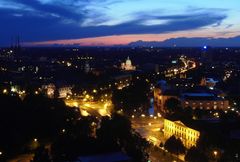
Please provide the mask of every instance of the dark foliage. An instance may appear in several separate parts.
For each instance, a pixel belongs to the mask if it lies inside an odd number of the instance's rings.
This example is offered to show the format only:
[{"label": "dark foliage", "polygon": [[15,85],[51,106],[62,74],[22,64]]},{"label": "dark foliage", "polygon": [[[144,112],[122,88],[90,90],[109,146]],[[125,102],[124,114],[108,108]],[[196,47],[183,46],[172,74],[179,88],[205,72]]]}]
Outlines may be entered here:
[{"label": "dark foliage", "polygon": [[175,136],[171,136],[165,143],[164,145],[165,149],[169,151],[171,153],[175,154],[179,155],[177,154],[181,154],[185,153],[185,148],[181,140],[176,138]]},{"label": "dark foliage", "polygon": [[188,162],[208,162],[208,160],[207,156],[195,147],[191,147],[187,152],[187,154],[185,156],[185,160]]},{"label": "dark foliage", "polygon": [[46,149],[42,146],[38,148],[37,149],[35,152],[35,154],[33,160],[30,162],[51,162],[48,152],[48,150]]}]

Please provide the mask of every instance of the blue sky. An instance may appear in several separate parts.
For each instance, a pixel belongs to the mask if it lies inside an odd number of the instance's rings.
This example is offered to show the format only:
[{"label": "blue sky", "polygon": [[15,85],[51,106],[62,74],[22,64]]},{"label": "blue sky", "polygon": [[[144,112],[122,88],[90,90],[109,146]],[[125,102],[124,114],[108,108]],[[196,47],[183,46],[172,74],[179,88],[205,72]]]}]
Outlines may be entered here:
[{"label": "blue sky", "polygon": [[146,0],[0,0],[0,46],[9,45],[13,36],[20,35],[23,42],[53,42],[60,41],[65,44],[72,43],[89,44],[93,43],[98,44],[117,44],[117,42],[111,42],[119,36],[119,44],[123,44],[132,41],[140,39],[145,40],[162,40],[174,37],[215,37],[213,38],[224,37],[226,38],[240,35],[240,0]]}]

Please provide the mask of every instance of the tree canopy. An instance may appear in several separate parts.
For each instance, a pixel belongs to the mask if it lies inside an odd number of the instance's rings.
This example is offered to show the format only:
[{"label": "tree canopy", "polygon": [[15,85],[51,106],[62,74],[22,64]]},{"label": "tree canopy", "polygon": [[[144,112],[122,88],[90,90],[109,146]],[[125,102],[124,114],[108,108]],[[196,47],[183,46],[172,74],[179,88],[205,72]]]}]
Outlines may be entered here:
[{"label": "tree canopy", "polygon": [[179,155],[177,154],[181,154],[185,153],[185,148],[181,140],[176,138],[174,135],[172,136],[168,139],[167,140],[164,145],[165,149],[169,151],[171,153],[175,154]]}]

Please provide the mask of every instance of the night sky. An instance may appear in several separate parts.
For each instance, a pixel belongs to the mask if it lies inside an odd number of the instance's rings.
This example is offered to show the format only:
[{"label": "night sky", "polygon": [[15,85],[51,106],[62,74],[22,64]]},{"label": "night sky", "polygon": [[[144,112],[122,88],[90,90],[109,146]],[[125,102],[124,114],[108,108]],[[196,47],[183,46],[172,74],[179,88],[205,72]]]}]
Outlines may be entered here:
[{"label": "night sky", "polygon": [[8,46],[13,38],[19,35],[24,45],[38,45],[61,44],[99,45],[105,45],[126,44],[130,42],[139,40],[150,41],[162,41],[171,38],[183,37],[226,38],[235,37],[240,35],[240,0],[0,0],[0,46]]}]

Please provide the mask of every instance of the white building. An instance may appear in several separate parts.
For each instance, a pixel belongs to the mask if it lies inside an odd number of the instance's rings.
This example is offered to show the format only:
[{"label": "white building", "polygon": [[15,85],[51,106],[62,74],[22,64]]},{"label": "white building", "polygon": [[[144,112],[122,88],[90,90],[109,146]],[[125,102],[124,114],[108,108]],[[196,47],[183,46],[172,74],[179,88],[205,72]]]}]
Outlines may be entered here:
[{"label": "white building", "polygon": [[121,69],[124,70],[128,71],[132,71],[136,70],[136,66],[133,66],[131,61],[129,57],[126,59],[126,62],[121,64]]}]

